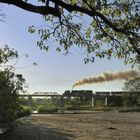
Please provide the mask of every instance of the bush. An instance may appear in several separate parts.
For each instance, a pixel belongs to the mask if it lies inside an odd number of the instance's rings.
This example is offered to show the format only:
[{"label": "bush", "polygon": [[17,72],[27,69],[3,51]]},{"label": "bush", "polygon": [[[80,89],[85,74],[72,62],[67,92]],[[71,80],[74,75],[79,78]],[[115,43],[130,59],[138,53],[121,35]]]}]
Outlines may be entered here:
[{"label": "bush", "polygon": [[28,106],[28,99],[23,97],[20,97],[19,100],[19,104],[23,106]]},{"label": "bush", "polygon": [[13,124],[17,117],[17,112],[18,112],[20,108],[19,101],[19,93],[23,92],[24,90],[25,79],[23,78],[22,74],[16,74],[14,70],[14,65],[8,65],[11,63],[7,64],[7,63],[9,60],[14,59],[18,60],[18,53],[14,49],[10,49],[6,44],[5,47],[0,47],[0,129],[8,129]]},{"label": "bush", "polygon": [[66,106],[66,110],[79,110],[81,108],[78,106],[68,105],[70,106]]},{"label": "bush", "polygon": [[90,106],[80,106],[80,110],[91,110],[93,108]]},{"label": "bush", "polygon": [[119,112],[140,112],[140,107],[128,107],[130,108],[126,107],[124,108],[119,109]]},{"label": "bush", "polygon": [[109,96],[108,99],[108,106],[111,107],[122,106],[123,102],[123,98],[119,96]]},{"label": "bush", "polygon": [[138,92],[126,92],[125,94],[124,92],[123,101],[123,105],[126,107],[131,107],[140,106],[140,93]]},{"label": "bush", "polygon": [[[15,121],[17,113],[19,110],[19,102],[18,93],[21,89],[22,91],[22,81],[19,80],[19,77],[15,77],[17,76],[13,73],[8,71],[0,71],[0,128],[6,128],[10,127],[13,122]],[[17,80],[16,82],[14,81]]]},{"label": "bush", "polygon": [[104,98],[102,99],[97,99],[95,105],[96,103],[96,107],[101,107],[105,106],[105,102]]},{"label": "bush", "polygon": [[51,113],[58,112],[58,107],[52,106],[45,106],[43,105],[39,107],[38,110],[39,113]]},{"label": "bush", "polygon": [[21,106],[19,111],[17,113],[17,118],[22,117],[29,116],[31,111],[31,109],[29,107],[25,106]]}]

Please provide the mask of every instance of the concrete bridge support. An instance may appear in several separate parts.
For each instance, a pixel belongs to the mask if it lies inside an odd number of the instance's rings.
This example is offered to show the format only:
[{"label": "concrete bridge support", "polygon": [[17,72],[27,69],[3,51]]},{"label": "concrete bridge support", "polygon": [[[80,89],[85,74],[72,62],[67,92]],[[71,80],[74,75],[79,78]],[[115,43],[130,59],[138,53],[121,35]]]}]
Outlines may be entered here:
[{"label": "concrete bridge support", "polygon": [[28,96],[28,104],[31,108],[32,106],[32,96]]},{"label": "concrete bridge support", "polygon": [[95,98],[96,97],[92,96],[92,102],[91,106],[94,107],[95,105]]},{"label": "concrete bridge support", "polygon": [[60,98],[60,106],[63,107],[64,105],[64,97],[62,95]]},{"label": "concrete bridge support", "polygon": [[106,95],[105,100],[105,106],[109,105],[108,104],[108,97]]}]

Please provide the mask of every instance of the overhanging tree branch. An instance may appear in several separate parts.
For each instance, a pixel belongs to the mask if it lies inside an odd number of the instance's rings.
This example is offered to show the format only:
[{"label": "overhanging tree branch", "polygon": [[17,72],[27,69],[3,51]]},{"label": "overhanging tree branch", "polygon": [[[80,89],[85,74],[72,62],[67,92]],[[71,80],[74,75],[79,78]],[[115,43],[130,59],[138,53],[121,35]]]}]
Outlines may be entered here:
[{"label": "overhanging tree branch", "polygon": [[[130,58],[130,54],[135,54],[138,59],[140,55],[139,42],[140,44],[140,35],[139,24],[140,18],[138,12],[139,5],[135,5],[137,4],[132,2],[127,4],[127,2],[122,3],[120,2],[116,2],[112,4],[112,0],[111,0],[106,3],[110,6],[105,6],[103,5],[99,10],[98,5],[95,1],[95,5],[90,5],[87,0],[87,3],[82,3],[82,0],[81,1],[80,3],[72,4],[72,1],[60,0],[48,0],[52,3],[48,5],[45,5],[45,1],[42,0],[44,6],[35,5],[34,2],[30,3],[24,0],[0,0],[0,3],[4,3],[13,5],[28,11],[36,13],[43,15],[51,15],[59,18],[59,20],[56,26],[58,30],[57,31],[58,33],[54,32],[57,30],[54,30],[52,37],[59,37],[55,40],[60,43],[60,45],[68,48],[74,44],[84,46],[88,46],[88,47],[88,49],[91,44],[93,51],[90,52],[95,52],[96,49],[99,50],[101,45],[102,47],[102,42],[106,44],[110,44],[111,48],[115,48],[117,52],[118,58],[123,58],[125,53],[129,55]],[[79,41],[80,36],[78,36],[75,40],[74,36],[77,36],[77,33],[81,34],[82,32],[81,26],[85,26],[81,24],[77,29],[73,26],[75,28],[69,28],[69,23],[73,23],[73,25],[77,25],[74,20],[74,12],[82,13],[87,16],[90,16],[92,20],[93,24],[94,25],[88,25],[92,27],[90,28],[87,27],[87,31],[84,32],[86,37]],[[48,34],[47,34],[49,37],[46,38],[46,31],[45,29],[43,34],[43,31],[42,34],[44,36],[43,41],[41,38],[41,44],[47,41],[51,35],[48,35],[50,33],[50,29],[48,29]],[[93,42],[88,45],[84,42],[87,42],[93,40],[94,38],[94,42],[98,44],[95,48]],[[68,18],[68,22],[65,26],[64,24],[66,20],[63,20],[63,15],[64,15]],[[96,27],[98,25],[94,24],[96,21],[96,17],[98,20],[98,22],[100,26]],[[101,52],[99,56],[104,56],[104,52]],[[49,20],[53,24],[55,20]],[[114,40],[121,43],[114,43]],[[135,60],[139,63],[140,63],[139,59]],[[60,21],[61,26],[58,26],[58,25]],[[133,58],[130,60],[132,63]],[[92,35],[92,38],[90,38],[90,35]],[[106,38],[110,36],[110,39]],[[106,54],[110,56],[110,53]],[[77,32],[72,32],[75,30]],[[99,39],[101,43],[97,43],[99,42]],[[56,8],[56,4],[58,8]],[[103,33],[102,35],[101,37],[101,33]],[[118,48],[120,49],[118,52]],[[106,49],[107,51],[108,53],[108,49]],[[63,28],[61,28],[62,25]],[[87,38],[86,36],[87,33]]]},{"label": "overhanging tree branch", "polygon": [[74,11],[81,12],[88,15],[92,17],[97,16],[102,19],[105,23],[115,31],[117,32],[121,32],[121,33],[126,35],[131,34],[137,38],[140,38],[140,36],[139,36],[133,32],[127,31],[126,29],[122,29],[115,26],[117,25],[115,25],[111,22],[110,21],[110,20],[101,13],[97,11],[95,10],[97,9],[92,8],[92,10],[89,10],[79,6],[75,5],[67,4],[64,2],[60,0],[49,0],[51,1],[66,9],[67,11],[72,12]]},{"label": "overhanging tree branch", "polygon": [[[75,4],[75,5],[68,4],[64,2],[61,0],[49,0],[56,4],[60,6],[70,12],[77,11],[77,12],[81,12],[88,15],[92,17],[97,16],[103,20],[107,25],[115,31],[127,35],[131,34],[132,35],[139,39],[140,37],[140,36],[139,36],[133,32],[129,31],[125,29],[119,28],[115,25],[106,17],[101,13],[97,11],[93,8],[91,9],[93,10],[89,10],[79,6]],[[47,6],[49,7],[43,6],[36,6],[32,4],[30,4],[21,0],[0,0],[0,2],[14,5],[25,10],[36,13],[44,15],[46,15],[50,14],[58,17],[62,17],[61,16],[60,10],[53,7]]]},{"label": "overhanging tree branch", "polygon": [[21,0],[0,0],[1,3],[11,4],[23,9],[27,11],[37,13],[42,15],[46,15],[50,14],[55,16],[60,17],[60,13],[59,10],[52,7],[41,6],[37,6],[23,1]]}]

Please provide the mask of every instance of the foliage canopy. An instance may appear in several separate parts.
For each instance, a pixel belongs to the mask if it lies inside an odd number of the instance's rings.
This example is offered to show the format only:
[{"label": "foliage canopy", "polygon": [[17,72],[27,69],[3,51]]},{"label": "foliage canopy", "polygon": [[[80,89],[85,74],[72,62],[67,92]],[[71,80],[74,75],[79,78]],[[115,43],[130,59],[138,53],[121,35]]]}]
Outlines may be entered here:
[{"label": "foliage canopy", "polygon": [[124,60],[125,64],[129,63],[133,66],[136,64],[140,64],[140,0],[50,0],[49,6],[45,4],[45,0],[38,0],[38,6],[35,1],[31,3],[28,2],[28,0],[0,0],[1,3],[5,3],[14,5],[28,11],[36,13],[43,15],[43,19],[47,22],[45,27],[38,28],[34,26],[29,26],[29,32],[33,33],[37,32],[40,36],[40,40],[36,44],[42,49],[47,50],[51,47],[51,43],[48,42],[54,39],[59,43],[61,47],[56,47],[57,52],[63,49],[68,53],[72,46],[76,46],[83,49],[85,53],[85,63],[92,61],[97,57],[102,58],[106,57],[109,59],[113,57]]}]

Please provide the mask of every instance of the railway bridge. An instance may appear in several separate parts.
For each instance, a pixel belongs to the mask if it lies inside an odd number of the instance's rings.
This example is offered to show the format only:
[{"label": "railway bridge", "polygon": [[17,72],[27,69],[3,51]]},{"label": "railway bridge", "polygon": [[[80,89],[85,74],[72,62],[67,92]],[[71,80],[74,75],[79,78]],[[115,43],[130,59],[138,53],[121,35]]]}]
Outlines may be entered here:
[{"label": "railway bridge", "polygon": [[[79,91],[74,92],[76,91],[69,91],[68,93],[68,91],[63,94],[59,94],[56,92],[35,92],[32,94],[20,94],[19,97],[23,97],[28,98],[28,105],[31,106],[32,106],[32,101],[33,97],[37,98],[44,97],[51,97],[51,98],[55,97],[59,99],[60,99],[61,104],[63,107],[64,103],[64,99],[67,98],[72,99],[70,98],[79,97],[79,99],[82,95],[82,97],[86,97],[88,94],[87,95],[85,90],[84,93],[86,94],[81,94],[79,93],[83,93],[83,90],[77,90]],[[96,100],[98,100],[100,98],[104,98],[104,105],[107,106],[108,104],[108,97],[112,96],[116,97],[116,96],[118,97],[119,95],[119,97],[123,96],[123,92],[119,91],[121,92],[94,92],[96,93],[90,92],[90,94],[89,95],[91,99],[91,106],[94,107],[96,102]],[[79,94],[77,94],[78,92]],[[74,93],[76,94],[73,94]]]}]

